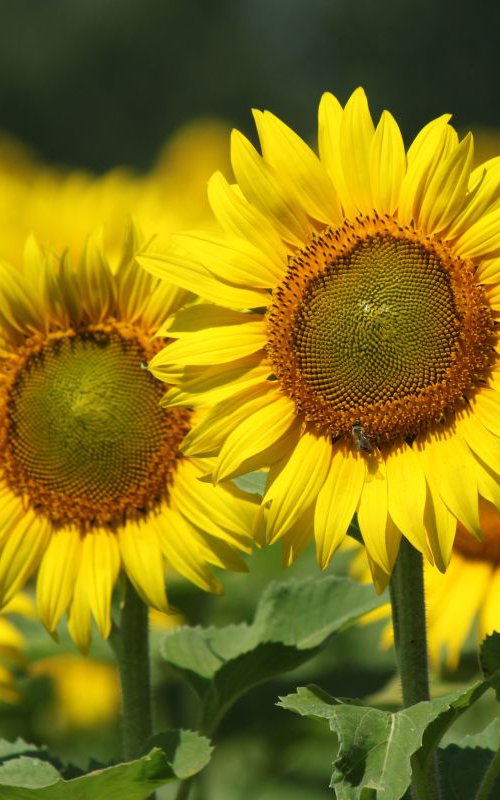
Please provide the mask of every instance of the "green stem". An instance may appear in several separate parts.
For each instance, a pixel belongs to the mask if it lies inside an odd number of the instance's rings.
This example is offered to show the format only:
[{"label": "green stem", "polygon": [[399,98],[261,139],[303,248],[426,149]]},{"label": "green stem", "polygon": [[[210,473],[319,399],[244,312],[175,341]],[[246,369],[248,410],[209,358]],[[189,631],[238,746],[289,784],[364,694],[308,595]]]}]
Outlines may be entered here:
[{"label": "green stem", "polygon": [[151,694],[150,679],[148,625],[148,609],[137,594],[130,581],[126,578],[124,603],[121,612],[120,628],[112,630],[111,643],[117,659],[121,685],[122,703],[122,757],[126,761],[136,758],[152,734]]},{"label": "green stem", "polygon": [[[390,584],[390,590],[395,643],[399,673],[401,682],[404,708],[430,699],[426,631],[423,571],[422,555],[403,537]],[[439,784],[435,759],[429,765],[428,769],[424,772],[417,758],[412,756],[412,795],[415,800],[439,800]]]},{"label": "green stem", "polygon": [[182,781],[179,786],[177,793],[174,800],[186,800],[189,796],[191,788],[193,784],[193,778],[189,778]]},{"label": "green stem", "polygon": [[490,795],[500,771],[500,751],[497,751],[493,757],[483,778],[475,796],[475,800],[490,800]]}]

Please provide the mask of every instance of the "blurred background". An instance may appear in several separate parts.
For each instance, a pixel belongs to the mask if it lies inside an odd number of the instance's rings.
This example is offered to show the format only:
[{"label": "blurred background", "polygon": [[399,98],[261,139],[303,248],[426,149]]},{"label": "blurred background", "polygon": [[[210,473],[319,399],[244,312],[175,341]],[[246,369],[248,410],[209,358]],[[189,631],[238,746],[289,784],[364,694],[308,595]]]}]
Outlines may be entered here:
[{"label": "blurred background", "polygon": [[[132,212],[149,234],[197,225],[206,220],[205,183],[217,167],[228,173],[228,132],[233,125],[254,138],[250,108],[269,108],[310,141],[315,138],[317,104],[323,91],[332,90],[343,103],[358,84],[366,88],[374,118],[387,107],[399,121],[407,141],[431,118],[450,111],[459,130],[472,129],[477,136],[477,162],[500,153],[500,94],[498,77],[500,5],[493,0],[479,0],[473,8],[455,0],[384,0],[169,0],[0,0],[0,257],[21,264],[25,238],[32,230],[47,246],[78,252],[91,228],[104,224],[110,254],[118,248],[126,218]],[[239,702],[223,724],[214,758],[202,779],[204,800],[316,800],[332,796],[328,786],[334,744],[326,726],[295,718],[275,706],[278,697],[312,681],[338,696],[365,696],[382,707],[396,707],[399,700],[392,650],[378,648],[384,620],[341,633],[320,657],[296,673],[270,683]],[[63,630],[57,645],[40,626],[28,596],[6,616],[17,628],[0,633],[0,658],[5,658],[5,674],[0,673],[0,736],[44,743],[62,759],[85,768],[90,757],[102,761],[117,757],[119,736],[117,684],[110,649],[95,637],[90,659],[80,659]],[[158,659],[158,645],[166,627],[184,620],[191,624],[224,624],[251,620],[260,593],[270,580],[318,574],[313,552],[307,551],[290,571],[282,572],[279,548],[258,552],[250,561],[250,576],[224,574],[225,597],[213,599],[182,581],[169,582],[171,603],[181,612],[176,620],[154,619],[153,644],[158,727],[197,727],[195,698]],[[477,634],[472,630],[456,671],[444,668],[433,678],[438,691],[471,679],[477,672]],[[499,711],[492,697],[474,707],[474,720],[462,723],[478,730]],[[345,574],[349,569],[350,551],[335,558],[331,570]],[[174,796],[169,788],[160,797]]]},{"label": "blurred background", "polygon": [[366,88],[374,114],[389,107],[410,137],[424,121],[444,112],[452,112],[457,126],[488,129],[500,126],[498,67],[498,32],[500,28],[500,5],[494,0],[479,0],[474,6],[454,0],[381,0],[160,0],[0,0],[0,127],[24,141],[48,161],[102,171],[121,164],[144,170],[151,166],[165,140],[176,128],[196,117],[216,116],[247,131],[251,128],[250,107],[269,108],[304,135],[313,135],[318,98],[326,88],[334,92],[343,103],[357,84]]}]

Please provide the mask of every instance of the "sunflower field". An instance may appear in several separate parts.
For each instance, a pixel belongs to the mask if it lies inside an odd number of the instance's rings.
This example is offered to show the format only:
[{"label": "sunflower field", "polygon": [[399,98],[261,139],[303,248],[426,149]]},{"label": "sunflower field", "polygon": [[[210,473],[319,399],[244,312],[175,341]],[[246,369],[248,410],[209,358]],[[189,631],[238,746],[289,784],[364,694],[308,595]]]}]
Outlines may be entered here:
[{"label": "sunflower field", "polygon": [[1,5],[0,54],[0,800],[500,800],[500,105],[498,94],[499,5],[486,0],[474,10],[447,0],[398,3],[255,0],[167,0],[25,0]]}]

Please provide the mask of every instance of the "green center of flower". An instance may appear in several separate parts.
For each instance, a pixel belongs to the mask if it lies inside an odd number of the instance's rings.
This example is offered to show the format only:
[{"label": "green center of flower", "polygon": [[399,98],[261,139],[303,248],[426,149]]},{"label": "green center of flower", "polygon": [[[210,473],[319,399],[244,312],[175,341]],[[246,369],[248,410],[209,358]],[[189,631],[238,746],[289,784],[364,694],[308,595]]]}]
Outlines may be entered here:
[{"label": "green center of flower", "polygon": [[490,365],[494,322],[482,288],[476,283],[474,263],[456,257],[444,242],[419,235],[413,228],[401,228],[393,219],[361,218],[336,231],[327,229],[291,260],[285,278],[275,292],[267,315],[269,343],[268,351],[283,389],[295,402],[298,411],[331,437],[353,436],[357,430],[365,437],[363,449],[371,450],[371,445],[408,439],[460,409],[484,377]]},{"label": "green center of flower", "polygon": [[415,242],[396,241],[388,236],[370,241],[364,241],[351,253],[338,259],[310,282],[304,294],[295,322],[295,350],[298,364],[305,383],[331,403],[356,408],[363,404],[382,402],[407,395],[409,391],[417,390],[444,378],[451,364],[459,327],[449,277],[435,256]]},{"label": "green center of flower", "polygon": [[95,524],[115,525],[132,516],[138,516],[150,510],[165,497],[179,456],[179,445],[188,429],[188,412],[166,412],[158,405],[164,388],[140,365],[149,358],[144,343],[134,336],[122,336],[116,329],[104,330],[95,329],[84,334],[74,334],[52,339],[30,353],[11,388],[8,405],[8,435],[5,461],[7,478],[14,490],[28,496],[33,506],[61,524],[77,523],[85,527]]}]

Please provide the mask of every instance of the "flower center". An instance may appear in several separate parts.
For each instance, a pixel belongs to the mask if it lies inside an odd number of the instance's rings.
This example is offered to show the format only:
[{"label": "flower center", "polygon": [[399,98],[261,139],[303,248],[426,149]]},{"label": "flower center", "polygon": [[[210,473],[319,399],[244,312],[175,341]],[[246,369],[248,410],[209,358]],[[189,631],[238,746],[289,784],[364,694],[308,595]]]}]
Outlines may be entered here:
[{"label": "flower center", "polygon": [[338,230],[326,229],[290,261],[286,276],[275,292],[268,314],[269,354],[284,391],[294,400],[299,413],[336,439],[360,429],[367,442],[381,443],[410,438],[462,406],[484,376],[490,364],[492,352],[493,318],[482,289],[475,281],[475,265],[454,255],[444,242],[420,235],[412,228],[403,228],[390,218],[360,218]]},{"label": "flower center", "polygon": [[71,331],[28,342],[8,380],[5,394],[3,463],[4,475],[14,493],[25,496],[32,506],[58,524],[76,524],[85,529],[96,525],[117,526],[128,519],[143,516],[165,499],[179,458],[179,445],[188,430],[189,412],[177,409],[167,412],[158,405],[164,388],[140,365],[152,356],[151,345],[141,332],[115,321],[76,333]]}]

